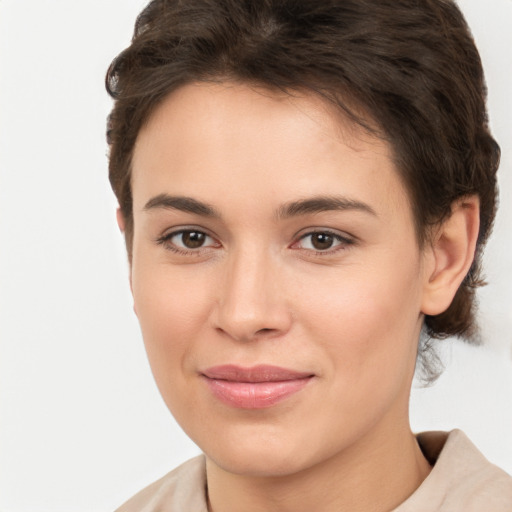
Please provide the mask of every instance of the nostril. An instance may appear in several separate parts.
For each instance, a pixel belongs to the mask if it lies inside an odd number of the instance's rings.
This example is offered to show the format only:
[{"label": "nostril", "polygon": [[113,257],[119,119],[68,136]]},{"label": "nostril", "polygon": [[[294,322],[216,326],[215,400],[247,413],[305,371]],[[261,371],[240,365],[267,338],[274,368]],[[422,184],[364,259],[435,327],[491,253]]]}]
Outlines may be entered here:
[{"label": "nostril", "polygon": [[275,331],[275,329],[268,328],[264,328],[257,331],[256,334],[264,334],[271,333]]}]

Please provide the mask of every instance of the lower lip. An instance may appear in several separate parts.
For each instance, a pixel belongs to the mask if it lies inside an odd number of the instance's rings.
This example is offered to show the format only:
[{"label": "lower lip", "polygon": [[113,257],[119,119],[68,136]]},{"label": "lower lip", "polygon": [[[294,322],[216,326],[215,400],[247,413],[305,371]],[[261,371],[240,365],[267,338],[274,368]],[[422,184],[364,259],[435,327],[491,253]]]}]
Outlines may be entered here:
[{"label": "lower lip", "polygon": [[303,389],[310,381],[311,377],[281,381],[259,382],[254,383],[230,381],[217,379],[206,378],[206,381],[214,395],[224,403],[233,407],[245,409],[261,409],[270,407],[288,398]]}]

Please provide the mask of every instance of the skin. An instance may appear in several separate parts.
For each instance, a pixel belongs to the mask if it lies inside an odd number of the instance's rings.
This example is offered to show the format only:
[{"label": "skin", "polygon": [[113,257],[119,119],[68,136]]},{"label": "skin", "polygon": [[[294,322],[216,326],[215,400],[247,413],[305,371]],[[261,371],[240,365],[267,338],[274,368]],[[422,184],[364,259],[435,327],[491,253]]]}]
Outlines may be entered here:
[{"label": "skin", "polygon": [[[190,84],[173,93],[158,107],[139,134],[133,156],[134,233],[131,278],[134,303],[154,376],[165,402],[181,426],[206,454],[209,506],[212,511],[388,511],[400,504],[419,486],[430,470],[409,427],[408,403],[423,315],[441,313],[448,305],[471,263],[478,226],[478,201],[473,197],[454,205],[452,217],[437,230],[430,245],[418,246],[409,198],[393,162],[391,148],[382,140],[373,139],[332,112],[321,100],[309,95],[285,95],[239,84],[221,84]],[[201,374],[207,368],[228,363],[248,367],[258,364],[271,364],[315,375],[302,390],[272,407],[255,410],[234,408],[215,399]],[[184,228],[206,234],[202,247],[188,248]],[[312,232],[333,234],[332,246],[315,250]],[[289,208],[292,204],[311,199],[310,208]],[[318,198],[337,198],[330,205]]]}]

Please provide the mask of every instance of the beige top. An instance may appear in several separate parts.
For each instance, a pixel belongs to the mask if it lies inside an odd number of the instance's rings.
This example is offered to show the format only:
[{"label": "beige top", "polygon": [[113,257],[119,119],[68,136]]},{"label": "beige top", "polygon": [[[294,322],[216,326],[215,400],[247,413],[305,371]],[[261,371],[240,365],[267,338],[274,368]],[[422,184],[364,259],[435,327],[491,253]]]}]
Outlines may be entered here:
[{"label": "beige top", "polygon": [[[512,477],[487,461],[460,429],[450,433],[440,432],[430,432],[419,434],[417,438],[425,456],[434,467],[429,475],[422,484],[408,499],[392,512],[512,512]],[[133,497],[115,512],[207,512],[206,495],[206,476],[204,456],[199,456],[186,462]]]}]

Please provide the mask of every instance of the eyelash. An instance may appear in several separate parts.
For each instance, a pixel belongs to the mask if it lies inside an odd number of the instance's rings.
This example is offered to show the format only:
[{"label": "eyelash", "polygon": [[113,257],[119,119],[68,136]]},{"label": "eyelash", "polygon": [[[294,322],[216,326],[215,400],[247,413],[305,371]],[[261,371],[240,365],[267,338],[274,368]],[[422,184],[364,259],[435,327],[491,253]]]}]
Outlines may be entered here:
[{"label": "eyelash", "polygon": [[347,250],[348,247],[355,244],[356,240],[348,236],[343,236],[338,233],[331,231],[327,229],[319,229],[310,231],[299,237],[297,241],[292,244],[292,247],[302,241],[309,237],[316,235],[327,235],[333,238],[335,242],[339,243],[333,247],[329,248],[325,250],[321,250],[297,248],[297,250],[303,250],[309,253],[313,252],[313,254],[321,257],[326,256],[332,255],[340,251]]},{"label": "eyelash", "polygon": [[[355,240],[347,236],[343,236],[335,232],[325,229],[318,229],[306,233],[300,236],[297,241],[293,242],[290,247],[296,250],[301,250],[319,257],[335,254],[339,251],[345,250],[350,246],[355,244]],[[163,246],[165,249],[181,255],[188,256],[192,255],[197,256],[202,255],[207,249],[221,247],[221,243],[205,246],[201,246],[196,249],[188,249],[181,248],[172,243],[171,239],[177,236],[187,233],[197,233],[213,240],[215,239],[203,231],[198,229],[188,228],[190,229],[182,229],[168,233],[156,239],[156,243]],[[327,235],[333,238],[339,244],[325,250],[306,249],[295,246],[305,239],[315,235]]]},{"label": "eyelash", "polygon": [[187,233],[195,233],[214,240],[210,235],[201,230],[192,228],[182,229],[165,234],[156,240],[157,244],[162,245],[165,249],[181,255],[190,256],[198,256],[203,254],[205,250],[207,250],[213,247],[215,248],[220,247],[220,243],[208,246],[202,246],[195,249],[187,249],[179,247],[172,243],[171,239],[177,236]]}]

